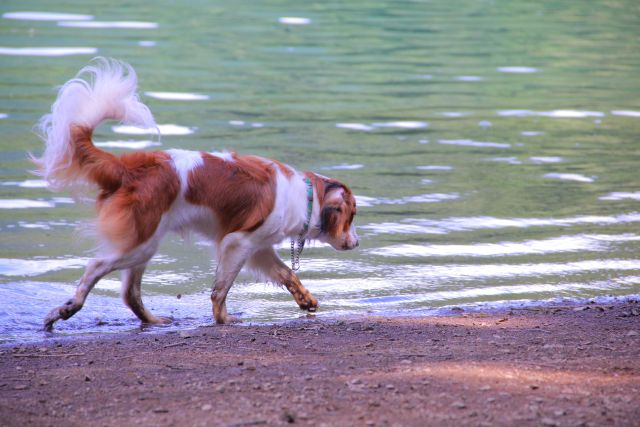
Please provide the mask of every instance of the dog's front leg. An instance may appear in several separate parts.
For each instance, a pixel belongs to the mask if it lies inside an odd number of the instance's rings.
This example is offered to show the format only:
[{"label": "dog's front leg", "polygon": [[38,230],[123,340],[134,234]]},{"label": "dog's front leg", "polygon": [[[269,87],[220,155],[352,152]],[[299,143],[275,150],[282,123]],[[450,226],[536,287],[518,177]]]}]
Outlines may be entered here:
[{"label": "dog's front leg", "polygon": [[218,263],[213,287],[211,296],[213,316],[217,324],[223,324],[238,321],[238,319],[228,315],[226,304],[226,297],[237,275],[248,258],[250,254],[250,250],[246,245],[246,239],[244,239],[244,233],[233,233],[228,235],[223,239],[218,248]]},{"label": "dog's front leg", "polygon": [[271,280],[277,283],[285,286],[301,309],[313,312],[317,310],[318,304],[317,300],[303,285],[295,273],[280,260],[277,254],[271,247],[260,251],[253,255],[250,261],[252,267],[260,271],[264,274]]}]

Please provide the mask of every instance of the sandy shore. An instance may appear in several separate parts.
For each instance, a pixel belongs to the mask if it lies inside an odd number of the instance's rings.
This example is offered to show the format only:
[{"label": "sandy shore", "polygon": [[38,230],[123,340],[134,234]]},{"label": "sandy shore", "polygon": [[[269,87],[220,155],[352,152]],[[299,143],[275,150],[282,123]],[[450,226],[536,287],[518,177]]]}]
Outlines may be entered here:
[{"label": "sandy shore", "polygon": [[52,338],[41,343],[0,347],[0,426],[77,426],[173,425],[178,426],[340,425],[387,426],[401,425],[490,426],[640,426],[640,303],[632,300],[608,305],[550,306],[488,314],[462,312],[452,317],[399,318],[367,318],[327,321],[313,319],[272,326],[214,326],[178,333],[112,335],[96,338],[66,339]]}]

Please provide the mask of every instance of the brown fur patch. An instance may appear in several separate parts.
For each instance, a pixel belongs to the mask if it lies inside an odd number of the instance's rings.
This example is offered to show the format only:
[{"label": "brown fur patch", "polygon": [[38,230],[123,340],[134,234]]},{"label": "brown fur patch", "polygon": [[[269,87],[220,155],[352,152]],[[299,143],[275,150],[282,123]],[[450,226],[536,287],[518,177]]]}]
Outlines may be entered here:
[{"label": "brown fur patch", "polygon": [[155,232],[160,222],[162,216],[170,207],[177,196],[180,189],[179,179],[170,162],[170,157],[164,152],[137,152],[120,156],[119,161],[123,167],[123,173],[120,186],[114,191],[110,188],[104,188],[99,194],[97,204],[99,229],[102,235],[123,252],[133,248],[149,239]]},{"label": "brown fur patch", "polygon": [[229,161],[207,153],[202,153],[204,165],[191,171],[189,178],[186,200],[194,204],[208,207],[213,211],[219,221],[221,228],[220,239],[230,233],[238,231],[253,231],[262,225],[274,208],[275,200],[275,171],[272,165],[259,158],[252,156],[240,156],[233,154],[233,161]]},{"label": "brown fur patch", "polygon": [[91,182],[95,184],[104,191],[114,191],[120,186],[122,178],[125,173],[123,166],[116,156],[110,153],[101,150],[94,146],[92,139],[92,129],[74,125],[72,125],[70,130],[71,134],[71,144],[74,148],[72,160],[72,164],[67,173],[70,177],[74,175],[81,175]]}]

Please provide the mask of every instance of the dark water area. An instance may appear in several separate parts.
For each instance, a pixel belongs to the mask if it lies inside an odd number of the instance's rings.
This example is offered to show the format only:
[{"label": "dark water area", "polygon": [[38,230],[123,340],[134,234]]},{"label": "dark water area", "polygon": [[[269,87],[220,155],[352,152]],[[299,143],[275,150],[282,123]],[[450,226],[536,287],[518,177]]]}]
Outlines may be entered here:
[{"label": "dark water area", "polygon": [[[131,63],[138,73],[141,96],[161,126],[161,139],[136,128],[105,122],[94,135],[98,146],[114,152],[176,148],[210,151],[229,150],[275,158],[304,170],[312,170],[347,182],[357,195],[360,249],[342,254],[320,244],[304,250],[300,278],[322,304],[318,316],[377,314],[427,314],[457,306],[474,308],[568,298],[640,295],[640,181],[638,177],[640,121],[640,7],[634,1],[582,2],[475,1],[311,2],[276,1],[256,2],[55,2],[6,1],[0,8],[0,341],[39,339],[42,317],[71,294],[91,253],[92,241],[82,237],[82,228],[93,216],[93,207],[75,202],[70,194],[49,192],[42,181],[29,173],[28,151],[40,153],[43,145],[31,129],[55,99],[55,90],[97,55],[114,57]],[[197,240],[172,236],[165,241],[143,279],[143,299],[154,313],[174,316],[178,329],[211,322],[209,294],[215,265],[211,247]],[[138,321],[121,302],[119,275],[112,274],[100,282],[79,314],[58,326],[59,334],[138,330]],[[246,322],[274,322],[302,316],[287,292],[242,274],[230,292],[228,307]],[[284,242],[280,255],[286,260],[288,242]]]}]

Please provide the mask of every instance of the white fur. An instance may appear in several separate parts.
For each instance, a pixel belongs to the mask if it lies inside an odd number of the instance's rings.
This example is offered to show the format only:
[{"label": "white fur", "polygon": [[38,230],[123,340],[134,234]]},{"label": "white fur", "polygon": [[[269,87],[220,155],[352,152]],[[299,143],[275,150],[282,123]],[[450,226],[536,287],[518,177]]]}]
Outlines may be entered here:
[{"label": "white fur", "polygon": [[204,165],[204,162],[201,153],[193,151],[178,149],[170,149],[166,151],[172,158],[174,167],[179,176],[180,180],[182,193],[184,193],[188,187],[188,177],[190,172],[196,168]]},{"label": "white fur", "polygon": [[208,153],[223,160],[230,162],[234,162],[233,154],[227,151],[222,151],[224,152],[212,152]]},{"label": "white fur", "polygon": [[45,143],[45,151],[41,158],[32,158],[41,166],[39,171],[52,189],[60,189],[75,183],[76,178],[61,173],[71,167],[73,150],[70,139],[71,124],[93,129],[104,120],[113,119],[125,123],[154,128],[157,127],[149,109],[139,101],[137,93],[137,76],[132,67],[126,63],[99,57],[94,60],[95,64],[83,68],[74,79],[70,80],[59,90],[57,98],[52,107],[51,113],[44,116],[40,119],[37,129]]}]

